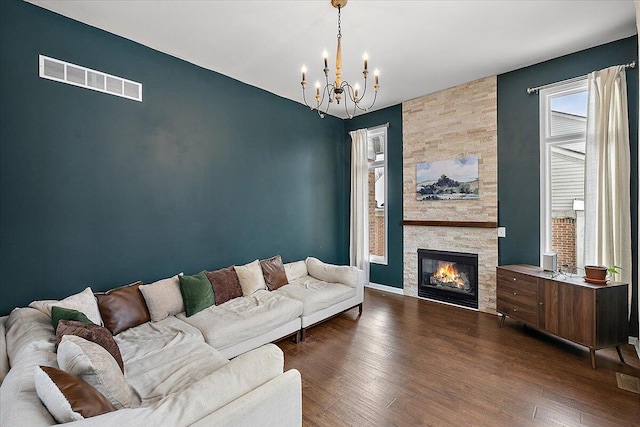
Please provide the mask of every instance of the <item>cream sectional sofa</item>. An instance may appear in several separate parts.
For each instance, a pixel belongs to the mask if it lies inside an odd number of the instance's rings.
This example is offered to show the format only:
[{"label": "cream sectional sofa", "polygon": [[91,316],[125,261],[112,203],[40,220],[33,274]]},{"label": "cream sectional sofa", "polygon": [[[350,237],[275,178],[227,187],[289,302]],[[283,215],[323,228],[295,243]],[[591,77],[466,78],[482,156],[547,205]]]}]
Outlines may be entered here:
[{"label": "cream sectional sofa", "polygon": [[[158,321],[148,321],[113,335],[124,360],[124,378],[133,398],[130,407],[68,424],[73,425],[111,426],[158,425],[195,425],[292,426],[301,424],[301,376],[295,369],[284,372],[284,355],[278,347],[269,343],[288,336],[299,337],[310,326],[356,306],[362,310],[364,287],[364,273],[355,267],[329,265],[313,258],[284,265],[287,284],[272,291],[260,288],[249,295],[232,299],[219,305],[213,305],[189,317],[181,312]],[[55,420],[40,400],[35,388],[34,369],[40,365],[57,367],[56,340],[50,316],[33,308],[18,308],[0,320],[0,426],[24,425],[35,426],[57,424]]]}]

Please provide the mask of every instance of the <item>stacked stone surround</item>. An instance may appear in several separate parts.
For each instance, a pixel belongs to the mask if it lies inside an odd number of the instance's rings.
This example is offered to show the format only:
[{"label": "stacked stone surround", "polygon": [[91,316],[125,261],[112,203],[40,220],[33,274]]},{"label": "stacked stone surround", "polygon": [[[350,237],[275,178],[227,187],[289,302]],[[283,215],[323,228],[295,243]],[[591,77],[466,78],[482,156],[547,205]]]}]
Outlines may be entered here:
[{"label": "stacked stone surround", "polygon": [[[497,76],[491,76],[408,101],[403,103],[403,216],[405,220],[461,221],[497,222]],[[498,244],[496,228],[486,228],[412,226],[404,225],[403,230],[404,253],[403,264],[404,295],[417,297],[417,252],[418,248],[473,253],[478,253],[479,311],[495,312],[495,268],[498,264]],[[479,160],[479,200],[437,201],[416,201],[416,165],[423,162],[455,159],[460,156],[477,156]]]}]

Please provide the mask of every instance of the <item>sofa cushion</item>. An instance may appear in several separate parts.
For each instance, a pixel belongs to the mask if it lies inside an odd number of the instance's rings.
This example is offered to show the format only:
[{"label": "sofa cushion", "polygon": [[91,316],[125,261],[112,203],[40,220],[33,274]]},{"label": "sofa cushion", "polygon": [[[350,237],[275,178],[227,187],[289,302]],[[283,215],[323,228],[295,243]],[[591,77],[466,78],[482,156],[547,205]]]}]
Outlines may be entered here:
[{"label": "sofa cushion", "polygon": [[89,320],[85,314],[77,310],[53,306],[51,309],[51,314],[52,324],[55,332],[57,331],[58,325],[61,320],[74,320],[86,324],[92,324],[91,320]]},{"label": "sofa cushion", "polygon": [[234,266],[229,267],[210,272],[206,272],[207,277],[209,280],[213,289],[215,304],[218,305],[222,304],[231,299],[243,296],[242,295],[242,289],[236,272]]},{"label": "sofa cushion", "polygon": [[146,304],[138,286],[144,284],[139,281],[132,284],[107,291],[107,292],[95,294],[103,321],[106,328],[110,330],[113,336],[125,330],[150,321],[150,316]]},{"label": "sofa cushion", "polygon": [[242,266],[235,266],[235,270],[238,276],[241,287],[242,288],[243,296],[249,296],[253,293],[258,290],[266,289],[266,285],[259,260],[256,260]]},{"label": "sofa cushion", "polygon": [[178,275],[157,281],[147,285],[141,285],[139,289],[145,300],[150,316],[151,321],[159,321],[169,316],[172,316],[185,310]]},{"label": "sofa cushion", "polygon": [[333,283],[339,283],[354,288],[356,288],[361,278],[361,270],[354,266],[338,265],[327,264],[313,257],[308,257],[306,260],[307,269],[309,275],[326,282]]},{"label": "sofa cushion", "polygon": [[180,276],[179,279],[181,292],[184,303],[186,316],[188,317],[193,315],[214,304],[215,301],[212,287],[204,271],[203,271],[195,275],[189,276]]},{"label": "sofa cushion", "polygon": [[60,368],[78,377],[92,386],[110,401],[118,409],[131,406],[131,393],[124,376],[113,356],[100,345],[74,335],[66,335],[62,340],[58,348],[57,357],[58,364]]},{"label": "sofa cushion", "polygon": [[101,346],[112,355],[118,364],[124,374],[124,366],[122,357],[118,346],[109,330],[101,326],[92,324],[85,324],[77,321],[69,320],[62,320],[59,324],[56,334],[56,346],[58,346],[65,335],[74,335],[95,343]]},{"label": "sofa cushion", "polygon": [[288,283],[303,276],[307,276],[308,274],[306,263],[303,259],[302,261],[298,261],[284,264],[285,271],[287,278]]},{"label": "sofa cushion", "polygon": [[289,283],[280,254],[271,258],[265,260],[261,260],[260,263],[266,285],[268,289],[272,291]]},{"label": "sofa cushion", "polygon": [[87,287],[86,289],[79,293],[70,296],[60,301],[56,300],[46,300],[34,301],[29,304],[30,307],[38,310],[51,317],[51,308],[55,306],[77,310],[83,313],[95,324],[102,324],[101,317],[95,297],[90,287]]},{"label": "sofa cushion", "polygon": [[[127,382],[134,393],[134,397],[141,405],[187,389],[196,382],[218,369],[228,362],[219,352],[205,343],[202,335],[198,329],[174,317],[174,315],[158,322],[150,322],[128,330],[114,337],[120,348],[127,368],[125,374]],[[186,315],[182,312],[179,316]]]},{"label": "sofa cushion", "polygon": [[34,370],[35,385],[38,396],[56,420],[61,423],[76,421],[110,412],[117,409],[92,386],[75,376],[69,373],[56,368],[45,366],[36,366]]},{"label": "sofa cushion", "polygon": [[329,283],[318,279],[308,275],[297,279],[286,285],[278,289],[275,293],[280,293],[285,296],[302,302],[304,306],[302,316],[308,316],[318,311],[355,296],[357,291],[353,288],[337,283]]},{"label": "sofa cushion", "polygon": [[221,305],[209,307],[196,315],[188,318],[181,313],[175,317],[197,327],[202,333],[206,342],[215,348],[220,350],[233,345],[263,334],[288,322],[300,316],[303,308],[301,302],[266,290],[258,290],[251,295],[231,300]]}]

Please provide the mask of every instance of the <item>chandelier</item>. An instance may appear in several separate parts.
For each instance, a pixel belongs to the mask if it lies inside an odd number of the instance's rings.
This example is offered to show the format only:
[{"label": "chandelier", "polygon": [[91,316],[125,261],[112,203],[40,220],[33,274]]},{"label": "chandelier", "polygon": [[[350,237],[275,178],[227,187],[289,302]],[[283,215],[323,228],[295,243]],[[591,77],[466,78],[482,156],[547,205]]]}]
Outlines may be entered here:
[{"label": "chandelier", "polygon": [[[330,106],[334,101],[339,105],[344,96],[344,103],[345,111],[351,119],[357,111],[368,111],[375,103],[379,86],[379,72],[375,68],[374,75],[375,81],[373,87],[374,92],[373,99],[370,105],[366,107],[362,106],[362,101],[366,94],[367,88],[368,64],[368,56],[366,52],[363,57],[363,67],[364,87],[360,94],[360,87],[358,83],[352,85],[346,81],[342,80],[341,29],[341,11],[346,5],[348,0],[330,0],[332,6],[338,9],[338,24],[337,45],[335,69],[335,81],[329,82],[328,54],[326,50],[323,52],[325,83],[323,88],[318,80],[315,84],[316,92],[315,98],[316,100],[316,106],[309,105],[306,98],[306,74],[307,70],[305,66],[302,67],[302,80],[301,82],[304,102],[309,108],[317,110],[318,114],[322,119],[329,110]],[[353,107],[348,107],[350,102]]]}]

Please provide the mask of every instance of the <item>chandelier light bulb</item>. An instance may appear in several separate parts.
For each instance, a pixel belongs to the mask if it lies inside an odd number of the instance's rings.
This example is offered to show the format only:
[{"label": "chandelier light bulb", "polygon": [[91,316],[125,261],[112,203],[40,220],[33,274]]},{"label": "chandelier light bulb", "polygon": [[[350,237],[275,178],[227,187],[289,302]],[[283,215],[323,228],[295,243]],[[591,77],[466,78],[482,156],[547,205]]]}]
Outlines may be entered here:
[{"label": "chandelier light bulb", "polygon": [[369,56],[368,58],[368,54],[365,50],[364,56],[363,54],[364,67],[364,71],[367,71],[368,66],[368,62]]},{"label": "chandelier light bulb", "polygon": [[324,62],[324,68],[327,69],[328,67],[328,53],[326,49],[324,49],[322,54]]},{"label": "chandelier light bulb", "polygon": [[306,81],[306,76],[307,68],[304,64],[301,69],[302,77],[302,83],[305,83]]}]

